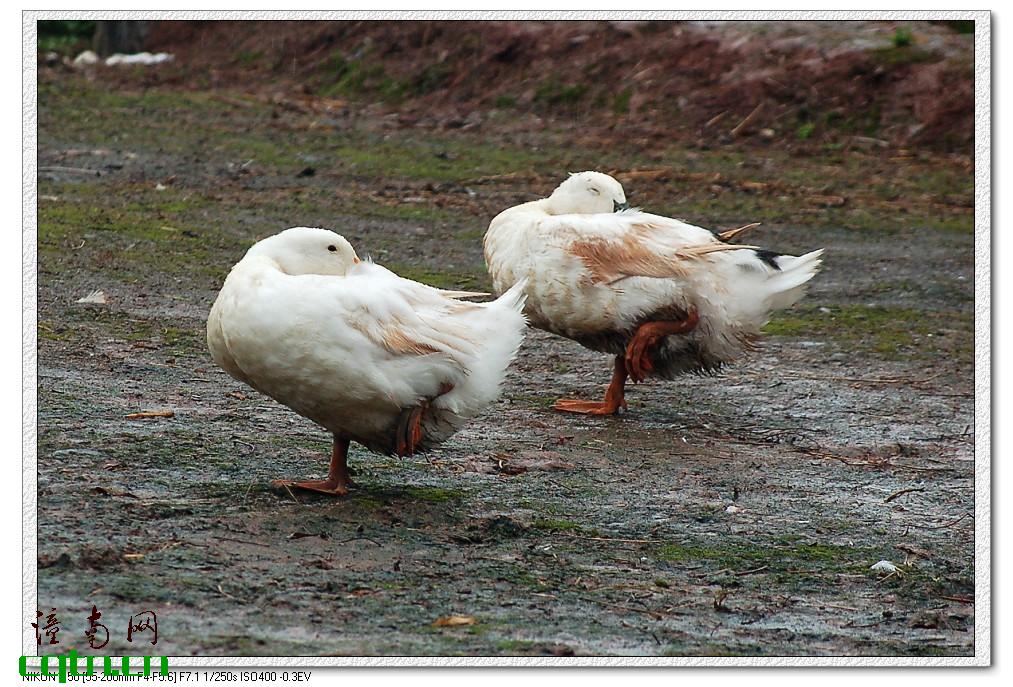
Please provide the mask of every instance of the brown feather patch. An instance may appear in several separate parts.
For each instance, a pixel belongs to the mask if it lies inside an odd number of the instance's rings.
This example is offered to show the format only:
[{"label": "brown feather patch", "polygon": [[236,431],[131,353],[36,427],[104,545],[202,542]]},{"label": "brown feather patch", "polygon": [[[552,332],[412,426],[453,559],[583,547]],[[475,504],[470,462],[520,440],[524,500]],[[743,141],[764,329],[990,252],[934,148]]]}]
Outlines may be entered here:
[{"label": "brown feather patch", "polygon": [[382,342],[385,348],[392,353],[422,355],[426,355],[440,352],[440,350],[428,344],[411,340],[403,331],[391,328],[385,331],[382,337]]},{"label": "brown feather patch", "polygon": [[593,239],[576,241],[570,245],[569,252],[581,260],[592,276],[592,283],[612,283],[628,277],[677,278],[688,276],[688,262],[701,259],[710,253],[751,248],[751,246],[730,245],[716,242],[684,247],[668,255],[658,254],[645,245],[644,240],[650,238],[651,234],[661,228],[651,223],[633,225],[628,233],[616,240]]}]

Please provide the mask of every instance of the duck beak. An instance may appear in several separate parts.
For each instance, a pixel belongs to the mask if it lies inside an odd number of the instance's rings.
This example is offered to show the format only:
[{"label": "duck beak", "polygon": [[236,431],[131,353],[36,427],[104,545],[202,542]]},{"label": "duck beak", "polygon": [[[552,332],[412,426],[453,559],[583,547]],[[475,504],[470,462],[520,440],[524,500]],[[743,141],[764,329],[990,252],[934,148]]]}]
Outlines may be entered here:
[{"label": "duck beak", "polygon": [[623,203],[619,203],[613,200],[614,208],[613,212],[618,212],[629,209],[629,205],[628,201],[624,201]]}]

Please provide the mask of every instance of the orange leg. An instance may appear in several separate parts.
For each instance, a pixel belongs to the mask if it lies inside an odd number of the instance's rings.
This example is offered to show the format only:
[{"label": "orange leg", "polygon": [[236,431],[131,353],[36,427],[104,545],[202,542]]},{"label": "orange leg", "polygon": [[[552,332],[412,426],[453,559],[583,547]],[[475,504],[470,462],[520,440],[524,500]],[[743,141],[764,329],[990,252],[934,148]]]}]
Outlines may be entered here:
[{"label": "orange leg", "polygon": [[640,325],[627,346],[625,359],[630,378],[636,383],[642,382],[654,367],[651,357],[651,352],[665,336],[685,333],[695,328],[699,321],[698,313],[694,310],[690,310],[685,319],[680,321],[660,321],[648,322]]},{"label": "orange leg", "polygon": [[417,406],[403,410],[400,416],[396,431],[395,454],[400,457],[410,456],[414,454],[424,435],[422,424],[424,413],[435,399],[451,391],[455,387],[448,383],[442,383],[439,390],[438,394],[431,399],[424,401]]},{"label": "orange leg", "polygon": [[282,486],[307,490],[334,496],[343,496],[347,494],[350,486],[354,484],[350,478],[347,466],[347,457],[350,441],[347,437],[335,435],[334,440],[328,478],[326,481],[318,481],[300,482],[281,480],[272,483],[276,486]]},{"label": "orange leg", "polygon": [[624,398],[624,391],[627,374],[626,362],[622,356],[616,356],[614,372],[603,402],[584,401],[571,399],[558,399],[554,405],[554,409],[565,412],[600,415],[609,415],[617,413],[620,408],[627,409],[627,404]]}]

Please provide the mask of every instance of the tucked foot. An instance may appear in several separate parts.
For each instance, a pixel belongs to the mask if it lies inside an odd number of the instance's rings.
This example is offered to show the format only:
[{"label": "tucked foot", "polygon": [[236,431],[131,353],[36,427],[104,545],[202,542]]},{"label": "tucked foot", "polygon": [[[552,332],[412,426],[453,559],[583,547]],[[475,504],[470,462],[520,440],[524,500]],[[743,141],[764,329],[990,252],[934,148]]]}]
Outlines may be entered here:
[{"label": "tucked foot", "polygon": [[630,343],[627,350],[625,361],[629,374],[629,378],[635,383],[641,383],[654,368],[650,355],[650,350],[656,346],[661,337],[655,336],[643,336],[637,335]]},{"label": "tucked foot", "polygon": [[630,377],[635,383],[641,383],[654,368],[652,355],[663,338],[670,335],[681,334],[691,331],[697,326],[699,319],[697,311],[691,309],[684,320],[678,321],[662,321],[646,322],[639,327],[627,346],[624,361]]},{"label": "tucked foot", "polygon": [[412,456],[424,436],[421,423],[424,411],[428,406],[427,402],[415,407],[403,410],[400,416],[396,431],[395,454],[400,457]]},{"label": "tucked foot", "polygon": [[395,454],[400,457],[404,457],[413,455],[421,443],[424,436],[422,425],[423,416],[435,399],[453,390],[454,386],[446,382],[441,384],[437,395],[431,399],[425,400],[417,406],[404,409],[401,413],[396,429],[395,444]]}]

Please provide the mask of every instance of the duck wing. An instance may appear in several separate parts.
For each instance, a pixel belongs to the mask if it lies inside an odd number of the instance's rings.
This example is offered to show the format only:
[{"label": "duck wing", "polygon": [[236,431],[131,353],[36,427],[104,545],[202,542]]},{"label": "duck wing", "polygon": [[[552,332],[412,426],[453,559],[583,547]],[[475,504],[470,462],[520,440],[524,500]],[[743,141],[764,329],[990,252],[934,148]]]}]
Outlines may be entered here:
[{"label": "duck wing", "polygon": [[547,218],[540,223],[539,234],[548,237],[566,251],[580,260],[588,271],[593,283],[611,284],[629,277],[677,278],[686,276],[694,264],[714,253],[741,250],[752,250],[754,246],[732,245],[724,243],[708,230],[673,219],[636,211],[611,214],[585,215],[560,215]]}]

